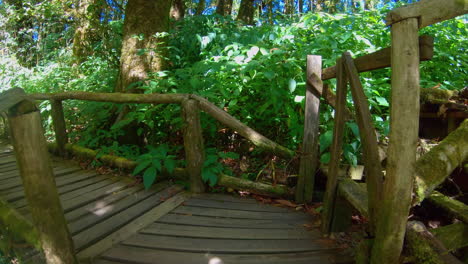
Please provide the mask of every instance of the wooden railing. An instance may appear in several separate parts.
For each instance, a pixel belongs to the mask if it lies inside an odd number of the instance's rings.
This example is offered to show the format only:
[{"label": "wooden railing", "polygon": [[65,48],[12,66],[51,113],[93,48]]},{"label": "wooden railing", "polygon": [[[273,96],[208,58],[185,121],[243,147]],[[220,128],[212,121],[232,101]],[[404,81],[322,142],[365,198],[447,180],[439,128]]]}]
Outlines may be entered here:
[{"label": "wooden railing", "polygon": [[[39,231],[39,237],[47,259],[57,256],[66,263],[75,263],[73,244],[64,218],[53,176],[39,112],[33,100],[51,100],[51,113],[57,146],[57,150],[60,155],[66,154],[69,141],[66,126],[62,102],[64,100],[77,100],[101,102],[126,103],[168,104],[181,104],[184,127],[183,133],[186,164],[185,173],[189,175],[190,183],[190,190],[195,193],[205,192],[205,186],[201,175],[205,157],[202,130],[200,122],[200,111],[203,111],[252,142],[257,147],[280,157],[289,159],[295,156],[294,152],[270,140],[230,115],[207,100],[196,95],[188,94],[139,94],[68,92],[52,94],[26,94],[20,89],[13,89],[0,94],[0,112],[9,111],[8,118],[11,126],[13,143],[18,162],[27,200],[30,206],[34,225]],[[280,186],[274,186],[274,190],[282,190]],[[226,176],[221,180],[229,181]]]},{"label": "wooden railing", "polygon": [[[387,17],[387,24],[392,26],[392,47],[353,59],[348,53],[344,53],[335,66],[322,70],[321,74],[307,74],[307,87],[317,96],[322,96],[325,101],[335,108],[334,131],[322,219],[322,231],[326,233],[341,231],[344,222],[349,222],[350,210],[346,208],[349,203],[369,220],[368,234],[369,238],[361,244],[357,259],[363,263],[398,263],[403,243],[403,239],[406,232],[409,243],[414,245],[422,241],[416,242],[410,234],[418,233],[418,224],[412,223],[407,224],[408,213],[412,202],[413,180],[419,189],[417,203],[429,195],[429,199],[464,221],[462,215],[467,212],[467,206],[447,197],[444,204],[433,198],[432,190],[446,177],[445,171],[436,175],[436,179],[429,179],[423,174],[429,171],[416,170],[416,149],[419,115],[419,61],[431,59],[433,54],[433,39],[427,36],[418,37],[418,29],[468,12],[462,1],[448,0],[443,2],[436,0],[423,0],[417,3],[391,11]],[[384,177],[378,156],[376,135],[372,124],[368,104],[359,79],[359,72],[382,68],[392,66],[392,101],[390,120],[390,140],[387,158],[387,171]],[[362,186],[350,179],[338,179],[344,122],[354,117],[358,124],[363,150],[363,154],[366,171],[366,186]],[[443,227],[441,231],[433,230],[437,238],[443,241],[455,232],[468,229],[466,223],[450,227]],[[433,245],[443,245],[438,241],[431,241],[429,248],[434,248],[434,252],[446,251],[440,259],[444,263],[458,263],[443,247]],[[346,94],[349,81],[355,109],[355,113],[346,108]],[[336,95],[321,81],[337,77],[337,93]],[[452,244],[451,249],[468,245],[467,239],[458,239],[456,246]],[[466,120],[458,134],[466,131],[468,124]],[[460,163],[467,158],[465,153],[456,159]],[[454,169],[451,161],[446,170]],[[306,105],[306,109],[316,105]],[[420,236],[426,235],[421,231]],[[457,149],[461,153],[467,152]]]}]

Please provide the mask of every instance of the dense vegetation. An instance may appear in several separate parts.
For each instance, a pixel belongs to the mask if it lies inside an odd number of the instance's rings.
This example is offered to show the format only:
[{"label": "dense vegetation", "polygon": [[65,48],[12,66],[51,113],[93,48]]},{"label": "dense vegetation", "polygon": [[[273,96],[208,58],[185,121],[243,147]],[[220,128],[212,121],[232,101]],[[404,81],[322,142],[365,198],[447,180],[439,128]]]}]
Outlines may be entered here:
[{"label": "dense vegetation", "polygon": [[[205,97],[240,120],[276,142],[295,150],[300,148],[303,130],[305,82],[305,59],[307,54],[322,55],[324,67],[333,66],[337,57],[348,50],[355,56],[372,52],[390,45],[389,31],[383,20],[391,5],[381,1],[374,5],[379,9],[366,10],[347,5],[348,1],[335,1],[337,5],[325,5],[321,12],[316,11],[298,14],[281,14],[282,2],[278,1],[271,12],[257,14],[255,25],[246,25],[230,16],[214,14],[212,6],[208,6],[202,15],[189,15],[178,21],[172,21],[164,45],[167,66],[163,71],[149,72],[148,77],[137,84],[141,93],[193,93]],[[88,7],[88,11],[97,9],[101,12],[99,24],[92,24],[91,52],[82,60],[78,60],[72,49],[76,27],[71,1],[25,1],[19,5],[13,1],[4,1],[0,7],[0,49],[2,53],[0,60],[0,90],[22,87],[29,93],[72,91],[113,92],[118,81],[124,16],[117,0]],[[146,171],[146,175],[154,175],[162,166],[151,165],[147,160],[165,160],[168,169],[181,165],[182,145],[180,107],[175,105],[133,105],[124,119],[114,122],[123,107],[110,104],[69,101],[64,104],[72,142],[98,150],[103,154],[110,153],[138,160],[141,165],[136,172]],[[435,37],[435,55],[432,61],[421,63],[421,87],[431,87],[440,83],[443,89],[460,89],[466,86],[468,33],[464,19],[455,19],[428,28],[421,32]],[[202,122],[207,150],[206,180],[216,181],[211,175],[223,169],[215,161],[220,158],[240,158],[230,153],[227,157],[224,152],[237,152],[243,157],[260,157],[257,152],[235,134],[219,125],[209,117],[203,114]],[[388,122],[390,91],[389,69],[361,74],[375,124],[382,138],[388,133]],[[321,161],[327,163],[329,158],[328,149],[331,142],[334,109],[322,103],[320,147]],[[349,164],[358,164],[360,157],[360,144],[356,123],[349,122],[343,154]],[[44,102],[40,104],[48,137],[54,138],[51,131],[50,104]],[[265,160],[261,158],[251,168],[238,170],[245,177],[255,177]],[[131,124],[135,129],[130,132],[124,128]],[[295,166],[288,166],[290,173],[294,173]],[[152,50],[140,49],[141,55]]]}]

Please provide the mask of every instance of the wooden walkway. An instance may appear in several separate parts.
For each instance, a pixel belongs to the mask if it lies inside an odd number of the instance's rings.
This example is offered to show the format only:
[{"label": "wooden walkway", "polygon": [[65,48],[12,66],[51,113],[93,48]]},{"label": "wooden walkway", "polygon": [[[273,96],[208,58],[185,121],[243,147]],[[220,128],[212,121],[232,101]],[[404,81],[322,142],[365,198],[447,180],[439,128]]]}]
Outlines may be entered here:
[{"label": "wooden walkway", "polygon": [[[243,263],[262,264],[280,264],[345,263],[339,251],[323,241],[317,230],[309,231],[303,226],[311,222],[310,216],[290,209],[261,204],[254,200],[218,194],[207,194],[191,196],[183,192],[183,187],[166,182],[156,184],[152,189],[145,191],[141,185],[134,185],[130,179],[108,175],[100,175],[93,171],[82,170],[71,162],[55,160],[53,165],[61,201],[78,256],[86,263],[106,264],[115,263],[146,263],[150,264],[179,263],[187,264],[196,263],[216,264]],[[0,156],[0,197],[28,218],[30,217],[14,155],[10,152],[1,151]],[[32,254],[26,260],[31,263],[42,263],[40,255]]]}]

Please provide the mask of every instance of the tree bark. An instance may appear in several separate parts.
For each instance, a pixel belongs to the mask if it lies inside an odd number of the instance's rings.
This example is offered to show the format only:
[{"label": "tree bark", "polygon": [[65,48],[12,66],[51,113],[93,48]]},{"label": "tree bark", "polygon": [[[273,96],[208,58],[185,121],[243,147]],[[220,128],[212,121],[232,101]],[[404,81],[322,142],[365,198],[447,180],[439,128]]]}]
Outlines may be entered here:
[{"label": "tree bark", "polygon": [[216,13],[220,15],[225,16],[231,15],[232,10],[233,0],[218,0],[217,5]]},{"label": "tree bark", "polygon": [[294,13],[294,0],[285,0],[284,3],[285,8],[284,9],[284,14],[290,15]]},{"label": "tree bark", "polygon": [[202,15],[202,14],[205,9],[206,5],[206,1],[204,0],[199,0],[197,6],[196,10],[195,15]]},{"label": "tree bark", "polygon": [[93,55],[93,42],[98,40],[98,33],[100,26],[99,19],[101,10],[98,6],[100,0],[78,0],[76,3],[75,16],[76,26],[73,39],[73,54],[75,59],[77,63],[81,63],[85,61],[87,57]]},{"label": "tree bark", "polygon": [[162,70],[166,67],[166,62],[164,58],[165,50],[163,45],[164,39],[160,34],[169,30],[169,13],[171,5],[171,1],[161,0],[129,0],[125,12],[125,19],[124,24],[119,79],[115,91],[120,92],[128,91],[136,82],[140,82],[146,80],[149,72],[157,72]]},{"label": "tree bark", "polygon": [[184,18],[185,14],[186,7],[185,2],[184,0],[173,0],[172,6],[170,12],[171,18],[177,21],[179,21]]},{"label": "tree bark", "polygon": [[255,12],[254,4],[254,0],[242,0],[240,5],[239,12],[237,18],[237,20],[240,20],[244,22],[249,25],[253,25],[254,23],[254,10]]}]

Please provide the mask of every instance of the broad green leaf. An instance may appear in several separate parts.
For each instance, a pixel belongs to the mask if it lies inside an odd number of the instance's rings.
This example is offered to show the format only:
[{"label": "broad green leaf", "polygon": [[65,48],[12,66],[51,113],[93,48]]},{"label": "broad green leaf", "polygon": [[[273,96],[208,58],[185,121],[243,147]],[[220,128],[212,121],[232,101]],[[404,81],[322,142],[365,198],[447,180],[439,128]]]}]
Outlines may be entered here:
[{"label": "broad green leaf", "polygon": [[327,153],[322,154],[320,158],[320,162],[324,164],[328,164],[330,161],[331,156],[330,152],[325,152]]},{"label": "broad green leaf", "polygon": [[347,122],[346,125],[351,129],[353,134],[356,138],[360,138],[360,135],[358,125],[354,122]]},{"label": "broad green leaf", "polygon": [[320,135],[319,139],[320,149],[320,153],[322,153],[331,145],[333,136],[333,131],[331,130],[328,131]]},{"label": "broad green leaf", "polygon": [[176,161],[172,159],[166,159],[164,162],[165,168],[166,168],[168,172],[172,174],[174,170],[176,165]]},{"label": "broad green leaf", "polygon": [[377,97],[375,98],[379,105],[383,106],[387,106],[388,108],[389,104],[387,100],[385,99],[387,98],[382,97]]},{"label": "broad green leaf", "polygon": [[157,171],[161,171],[162,170],[161,161],[162,160],[157,159],[153,159],[152,162],[152,168],[153,166],[156,170],[157,168]]},{"label": "broad green leaf", "polygon": [[154,167],[149,167],[145,172],[143,176],[143,182],[145,189],[149,189],[156,179],[156,168]]},{"label": "broad green leaf", "polygon": [[139,174],[139,173],[145,169],[150,165],[152,161],[150,160],[145,160],[143,161],[136,166],[132,174],[135,175]]}]

